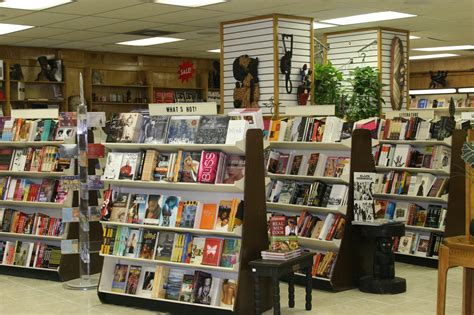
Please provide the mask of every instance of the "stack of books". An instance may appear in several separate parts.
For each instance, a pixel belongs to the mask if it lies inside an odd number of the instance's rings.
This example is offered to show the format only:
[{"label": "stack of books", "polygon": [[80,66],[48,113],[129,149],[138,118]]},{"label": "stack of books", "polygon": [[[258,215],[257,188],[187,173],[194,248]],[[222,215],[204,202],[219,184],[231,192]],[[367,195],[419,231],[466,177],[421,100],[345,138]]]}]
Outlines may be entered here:
[{"label": "stack of books", "polygon": [[266,260],[279,260],[284,261],[292,259],[297,257],[300,256],[302,251],[301,248],[285,252],[269,251],[271,250],[263,251],[261,252],[262,258]]},{"label": "stack of books", "polygon": [[262,259],[281,260],[288,260],[297,257],[301,252],[298,242],[298,232],[297,219],[296,217],[281,215],[272,215],[269,220],[270,245],[269,250],[262,251]]}]

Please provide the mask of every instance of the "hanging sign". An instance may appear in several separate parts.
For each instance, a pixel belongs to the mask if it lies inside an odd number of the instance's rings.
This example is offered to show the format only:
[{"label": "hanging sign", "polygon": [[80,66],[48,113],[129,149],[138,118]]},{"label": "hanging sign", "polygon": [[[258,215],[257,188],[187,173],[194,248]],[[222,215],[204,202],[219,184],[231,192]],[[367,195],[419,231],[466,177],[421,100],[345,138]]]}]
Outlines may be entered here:
[{"label": "hanging sign", "polygon": [[185,82],[186,82],[192,78],[196,70],[195,71],[194,64],[190,61],[183,61],[179,66],[178,72],[179,76],[179,80],[180,79],[182,83]]}]

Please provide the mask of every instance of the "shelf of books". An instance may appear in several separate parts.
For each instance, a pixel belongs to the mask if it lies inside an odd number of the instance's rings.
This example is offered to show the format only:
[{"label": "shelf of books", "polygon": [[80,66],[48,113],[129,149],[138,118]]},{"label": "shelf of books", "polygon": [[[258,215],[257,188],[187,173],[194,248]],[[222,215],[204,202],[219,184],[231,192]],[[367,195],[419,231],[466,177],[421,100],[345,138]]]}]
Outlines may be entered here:
[{"label": "shelf of books", "polygon": [[462,234],[465,205],[462,201],[464,197],[464,180],[462,176],[464,169],[464,164],[460,158],[462,145],[465,141],[466,133],[461,130],[455,130],[452,134],[446,130],[447,123],[443,123],[447,118],[443,117],[438,121],[425,121],[418,117],[409,119],[397,118],[378,121],[384,131],[379,133],[379,145],[375,152],[376,168],[377,172],[375,188],[376,208],[376,219],[388,219],[404,222],[406,227],[406,235],[394,241],[394,250],[397,254],[397,260],[429,266],[437,266],[437,259],[439,247],[444,237]]},{"label": "shelf of books", "polygon": [[64,219],[63,214],[67,208],[72,213],[75,163],[74,157],[66,155],[65,145],[74,150],[74,139],[76,124],[75,113],[59,113],[55,110],[29,110],[29,114],[16,110],[12,110],[12,116],[0,118],[1,140],[0,151],[0,271],[4,273],[66,281],[78,277],[78,254],[62,254],[63,242],[72,242],[78,238],[77,224]]},{"label": "shelf of books", "polygon": [[[107,146],[110,150],[103,177],[110,184],[104,199],[112,201],[103,209],[101,222],[104,229],[104,241],[100,251],[104,262],[97,294],[102,302],[116,304],[149,308],[160,312],[204,314],[242,313],[254,311],[253,303],[248,303],[253,297],[252,273],[248,266],[248,261],[260,258],[260,252],[267,248],[268,238],[265,217],[265,191],[262,131],[255,129],[247,131],[245,142],[237,141],[236,148],[230,147],[227,127],[230,117],[220,116],[197,116],[145,117],[137,114],[133,117],[136,135],[132,132],[129,140],[124,137],[126,130],[114,127],[114,122],[106,128],[108,132]],[[147,137],[149,119],[158,128]],[[179,134],[181,138],[177,139],[176,126],[182,126]],[[264,291],[268,292],[269,286],[265,286]],[[241,134],[240,141],[246,134]]]},{"label": "shelf of books", "polygon": [[[352,207],[349,201],[351,179],[354,168],[351,158],[355,156],[360,160],[371,161],[371,135],[365,130],[356,130],[352,133],[352,126],[336,117],[319,118],[313,117],[293,117],[284,122],[284,128],[279,128],[279,136],[271,132],[266,164],[267,175],[272,181],[267,192],[267,212],[271,215],[284,214],[291,225],[295,225],[300,245],[307,250],[315,251],[313,271],[313,286],[334,291],[340,291],[354,287],[351,257],[351,235]],[[297,275],[296,280],[304,282],[304,275]],[[368,170],[363,167],[359,167],[354,170]]]},{"label": "shelf of books", "polygon": [[[442,89],[445,90],[453,90],[454,93],[442,93],[436,94],[436,89],[431,90],[429,94],[419,94],[420,91],[412,90],[411,92],[417,94],[411,96],[411,101],[409,107],[409,111],[415,111],[432,110],[437,117],[449,115],[449,105],[452,98],[455,106],[456,113],[469,112],[474,111],[474,97],[469,93],[460,92],[456,93],[456,89],[452,89]],[[457,90],[463,90],[461,88]]]}]

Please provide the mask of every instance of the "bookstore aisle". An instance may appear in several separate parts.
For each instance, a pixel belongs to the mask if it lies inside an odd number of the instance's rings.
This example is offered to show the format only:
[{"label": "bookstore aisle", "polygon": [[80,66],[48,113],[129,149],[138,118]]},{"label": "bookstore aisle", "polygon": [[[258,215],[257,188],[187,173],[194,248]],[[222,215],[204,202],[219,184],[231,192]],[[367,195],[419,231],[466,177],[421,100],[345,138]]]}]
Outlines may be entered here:
[{"label": "bookstore aisle", "polygon": [[[310,313],[304,310],[304,287],[296,286],[295,299],[296,304],[294,309],[289,309],[285,303],[287,296],[287,288],[285,283],[281,283],[282,314],[336,314],[340,315],[373,314],[385,315],[396,314],[411,315],[435,314],[436,298],[437,270],[397,262],[396,269],[398,275],[407,279],[408,292],[394,296],[367,294],[355,289],[337,293],[318,290],[313,291],[313,309]],[[157,314],[156,312],[112,305],[103,304],[99,301],[96,291],[83,292],[67,290],[58,282],[0,275],[0,314],[31,314],[30,305],[34,305],[35,315],[49,314],[67,314],[71,315],[80,314]],[[461,268],[454,268],[449,271],[447,295],[447,305],[446,314],[461,314],[462,272]],[[265,315],[273,314],[272,310],[265,313]]]}]

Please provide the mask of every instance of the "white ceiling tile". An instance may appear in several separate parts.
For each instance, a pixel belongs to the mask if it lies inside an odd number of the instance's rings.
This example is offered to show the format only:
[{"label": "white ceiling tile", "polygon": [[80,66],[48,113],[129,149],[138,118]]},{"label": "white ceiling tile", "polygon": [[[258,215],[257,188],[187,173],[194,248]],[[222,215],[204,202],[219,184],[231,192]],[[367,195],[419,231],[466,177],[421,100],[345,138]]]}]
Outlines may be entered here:
[{"label": "white ceiling tile", "polygon": [[159,15],[182,11],[186,10],[186,7],[175,6],[163,5],[152,3],[143,3],[129,7],[120,9],[119,8],[110,10],[96,15],[98,16],[125,19],[133,20],[134,19],[139,19]]},{"label": "white ceiling tile", "polygon": [[98,17],[90,16],[85,17],[80,17],[73,20],[65,21],[49,25],[49,26],[57,28],[62,28],[79,30],[83,30],[110,24],[122,22],[123,20],[107,18]]},{"label": "white ceiling tile", "polygon": [[109,34],[100,32],[82,31],[74,31],[69,33],[52,36],[49,38],[55,39],[71,41],[81,41],[88,40],[96,38],[103,37],[108,35]]},{"label": "white ceiling tile", "polygon": [[29,39],[13,36],[2,35],[1,37],[0,35],[0,44],[5,45],[17,45],[22,43],[28,40]]},{"label": "white ceiling tile", "polygon": [[2,22],[7,23],[11,23],[28,25],[37,26],[43,26],[58,22],[70,20],[79,17],[78,15],[51,13],[44,11],[40,11],[42,12],[37,12],[13,18],[13,19],[2,20]]},{"label": "white ceiling tile", "polygon": [[196,31],[200,29],[202,29],[201,28],[194,26],[190,26],[174,24],[163,24],[157,29],[165,31],[171,31],[179,33],[184,32]]},{"label": "white ceiling tile", "polygon": [[21,42],[21,46],[24,46],[29,47],[27,46],[36,47],[50,47],[54,45],[60,44],[66,42],[63,40],[59,40],[44,38],[46,39],[32,39],[27,41]]},{"label": "white ceiling tile", "polygon": [[0,17],[2,21],[5,20],[16,17],[36,12],[35,11],[29,10],[24,10],[5,8],[0,8]]},{"label": "white ceiling tile", "polygon": [[14,35],[20,37],[37,38],[44,37],[48,37],[61,34],[69,33],[72,31],[68,29],[53,28],[47,27],[37,27],[29,29],[14,33],[16,34]]},{"label": "white ceiling tile", "polygon": [[48,9],[49,12],[66,13],[73,14],[88,15],[92,15],[110,11],[110,10],[122,8],[137,5],[141,0],[79,0],[74,2],[64,5]]},{"label": "white ceiling tile", "polygon": [[164,24],[146,21],[134,20],[136,21],[125,21],[117,23],[101,26],[89,29],[90,31],[94,31],[114,33],[125,33],[143,29],[157,29]]},{"label": "white ceiling tile", "polygon": [[54,45],[51,47],[58,48],[79,49],[88,49],[88,48],[97,46],[97,43],[84,41],[69,41],[67,42],[55,45]]},{"label": "white ceiling tile", "polygon": [[220,12],[201,9],[186,9],[181,11],[164,14],[142,18],[142,20],[151,21],[161,23],[175,23],[184,24],[183,22],[196,20],[215,17],[224,15]]},{"label": "white ceiling tile", "polygon": [[212,17],[205,19],[194,20],[186,21],[182,21],[181,24],[185,25],[196,26],[202,28],[219,28],[221,22],[248,18],[253,16],[252,15],[246,14],[224,14],[224,15]]},{"label": "white ceiling tile", "polygon": [[112,34],[103,37],[93,38],[88,41],[104,44],[114,44],[120,42],[138,39],[144,38],[141,36],[132,35],[118,34]]}]

